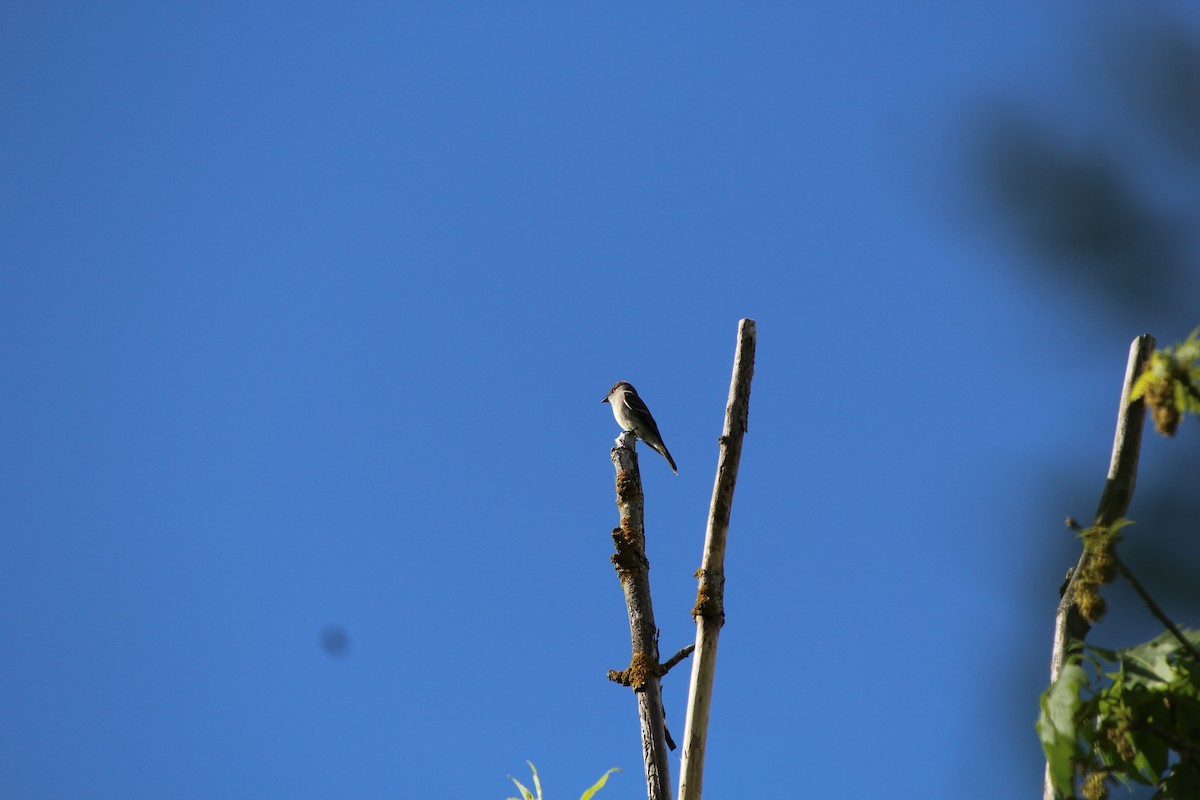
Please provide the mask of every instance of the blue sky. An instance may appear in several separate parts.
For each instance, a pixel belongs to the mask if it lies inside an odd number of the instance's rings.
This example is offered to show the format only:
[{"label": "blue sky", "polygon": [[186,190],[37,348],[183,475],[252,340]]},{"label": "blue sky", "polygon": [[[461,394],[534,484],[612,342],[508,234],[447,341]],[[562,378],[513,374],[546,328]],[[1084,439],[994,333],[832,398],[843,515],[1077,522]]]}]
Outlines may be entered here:
[{"label": "blue sky", "polygon": [[[0,5],[1,201],[0,491],[0,796],[19,798],[509,797],[532,759],[552,797],[575,797],[608,767],[623,767],[600,797],[643,797],[635,701],[603,676],[629,663],[628,625],[609,557],[616,518],[609,448],[618,431],[603,397],[616,379],[631,380],[652,408],[681,473],[642,448],[651,577],[665,654],[693,640],[690,614],[739,317],[758,320],[758,362],[727,559],[727,624],[722,635],[705,786],[711,796],[980,797],[1033,793],[1041,778],[1033,721],[1047,668],[1054,592],[1074,550],[1060,517],[1087,514],[1103,477],[1127,343],[1146,328],[1171,342],[1198,320],[1109,318],[1019,263],[1031,257],[973,201],[970,128],[991,97],[1014,97],[1087,127],[1092,13],[1084,4],[944,3],[7,3]],[[666,679],[671,729],[683,726],[686,666]],[[1078,493],[1045,501],[1048,473],[1077,475]],[[327,629],[346,632],[344,654],[321,648]]]}]

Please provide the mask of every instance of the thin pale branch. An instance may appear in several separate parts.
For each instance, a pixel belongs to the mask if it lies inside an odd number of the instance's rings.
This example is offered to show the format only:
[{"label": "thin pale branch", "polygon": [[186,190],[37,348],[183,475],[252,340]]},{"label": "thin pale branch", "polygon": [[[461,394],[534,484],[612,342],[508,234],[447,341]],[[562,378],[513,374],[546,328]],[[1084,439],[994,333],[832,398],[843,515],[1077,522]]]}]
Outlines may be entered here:
[{"label": "thin pale branch", "polygon": [[740,321],[732,377],[722,436],[701,568],[697,574],[699,578],[698,596],[693,613],[697,623],[696,651],[693,661],[680,770],[679,800],[700,800],[706,742],[719,633],[725,617],[723,601],[724,579],[723,563],[733,497],[739,466],[743,438],[748,426],[749,400],[756,344],[756,323],[744,318]]},{"label": "thin pale branch", "polygon": [[[1097,509],[1094,525],[1108,527],[1125,516],[1134,491],[1144,418],[1144,402],[1141,398],[1130,403],[1130,392],[1134,382],[1144,368],[1153,351],[1155,340],[1151,335],[1145,334],[1136,338],[1131,345],[1120,401],[1113,447],[1107,479]],[[1062,592],[1056,615],[1051,670],[1051,682],[1056,681],[1063,669],[1071,641],[1082,643],[1090,630],[1090,625],[1079,612],[1074,592],[1076,576],[1082,574],[1086,561],[1090,556],[1085,548],[1072,575]]]},{"label": "thin pale branch", "polygon": [[[1142,334],[1131,343],[1121,395],[1108,474],[1093,524],[1099,527],[1110,527],[1125,516],[1134,492],[1146,406],[1141,398],[1131,402],[1130,395],[1133,384],[1144,369],[1154,349],[1155,339],[1148,334]],[[1083,574],[1091,555],[1085,547],[1076,566],[1060,592],[1061,597],[1056,611],[1051,666],[1051,682],[1056,681],[1061,674],[1069,655],[1077,655],[1091,627],[1078,608],[1076,593],[1076,579]],[[1043,800],[1056,800],[1047,764],[1044,779]]]}]

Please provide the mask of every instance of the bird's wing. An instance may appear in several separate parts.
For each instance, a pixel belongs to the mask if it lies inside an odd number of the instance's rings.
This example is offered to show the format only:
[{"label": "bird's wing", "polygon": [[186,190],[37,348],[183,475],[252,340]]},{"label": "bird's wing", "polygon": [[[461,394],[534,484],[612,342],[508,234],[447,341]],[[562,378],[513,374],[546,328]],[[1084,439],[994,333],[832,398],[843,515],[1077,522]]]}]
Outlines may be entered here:
[{"label": "bird's wing", "polygon": [[631,391],[626,391],[624,395],[626,403],[632,411],[652,418],[649,409],[637,394]]}]

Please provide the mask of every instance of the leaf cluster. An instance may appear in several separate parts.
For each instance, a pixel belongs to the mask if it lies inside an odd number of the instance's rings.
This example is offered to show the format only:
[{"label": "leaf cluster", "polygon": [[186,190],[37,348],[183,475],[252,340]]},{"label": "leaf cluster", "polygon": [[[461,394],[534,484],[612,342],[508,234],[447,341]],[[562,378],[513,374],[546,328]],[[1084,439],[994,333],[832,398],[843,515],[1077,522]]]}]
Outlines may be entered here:
[{"label": "leaf cluster", "polygon": [[1081,614],[1091,623],[1097,623],[1103,616],[1107,606],[1099,591],[1100,586],[1112,583],[1117,575],[1118,561],[1115,549],[1121,538],[1121,529],[1133,522],[1125,519],[1120,519],[1108,526],[1097,525],[1080,531],[1079,535],[1084,543],[1086,556],[1081,562],[1081,567],[1073,582],[1075,600]]},{"label": "leaf cluster", "polygon": [[[543,800],[542,790],[537,772],[532,762],[527,762],[531,769],[536,794],[515,779],[509,776],[521,793],[522,798],[508,798],[508,800]],[[580,800],[590,800],[600,789],[604,787],[610,774],[621,770],[617,768],[611,768],[602,775],[599,780],[582,794]]]},{"label": "leaf cluster", "polygon": [[1182,343],[1154,352],[1145,369],[1132,386],[1130,400],[1145,398],[1158,432],[1167,436],[1173,436],[1182,416],[1188,412],[1200,416],[1200,368],[1197,364],[1200,359],[1200,326]]},{"label": "leaf cluster", "polygon": [[[1082,656],[1071,661],[1041,698],[1041,714],[1037,724],[1054,789],[1060,797],[1073,797],[1077,778],[1086,800],[1102,800],[1108,796],[1108,785],[1138,783],[1156,787],[1155,800],[1170,800],[1200,797],[1200,668],[1177,638],[1166,631],[1154,640],[1134,647],[1110,651],[1085,644]],[[1183,634],[1194,646],[1200,643],[1200,630],[1187,630]]]}]

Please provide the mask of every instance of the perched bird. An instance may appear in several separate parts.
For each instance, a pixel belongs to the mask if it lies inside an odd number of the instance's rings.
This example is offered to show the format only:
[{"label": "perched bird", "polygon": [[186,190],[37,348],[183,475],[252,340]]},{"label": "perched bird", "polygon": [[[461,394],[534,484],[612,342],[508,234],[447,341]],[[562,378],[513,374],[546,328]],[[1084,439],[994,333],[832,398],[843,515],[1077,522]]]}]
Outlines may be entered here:
[{"label": "perched bird", "polygon": [[665,457],[673,471],[678,474],[675,463],[663,441],[657,425],[649,410],[632,385],[627,382],[619,381],[610,390],[607,396],[601,402],[610,404],[615,418],[624,431],[630,432]]}]

